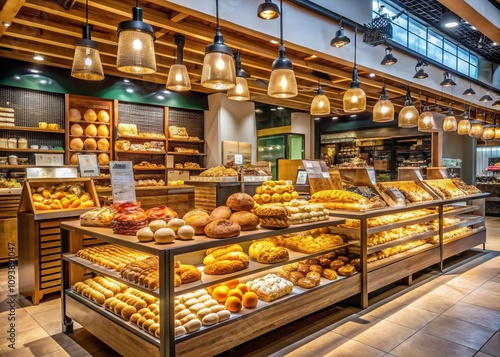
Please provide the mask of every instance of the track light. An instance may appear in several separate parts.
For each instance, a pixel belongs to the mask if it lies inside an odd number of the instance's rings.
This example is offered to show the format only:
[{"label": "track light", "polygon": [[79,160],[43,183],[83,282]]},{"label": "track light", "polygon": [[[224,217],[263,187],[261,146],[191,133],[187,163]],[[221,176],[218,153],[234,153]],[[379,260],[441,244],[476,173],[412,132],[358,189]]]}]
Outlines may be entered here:
[{"label": "track light", "polygon": [[419,114],[416,108],[412,105],[412,101],[409,87],[407,84],[406,89],[406,100],[405,105],[400,112],[398,116],[398,126],[404,128],[410,128],[418,126],[418,120]]},{"label": "track light", "polygon": [[382,88],[380,99],[373,108],[373,122],[386,122],[394,120],[394,107],[392,103],[388,98],[386,90],[385,83]]},{"label": "track light", "polygon": [[397,58],[392,54],[392,48],[393,47],[389,46],[385,49],[385,55],[381,63],[383,65],[389,66],[394,64],[397,62]]},{"label": "track light", "polygon": [[246,73],[241,67],[240,51],[238,50],[235,55],[236,71],[236,85],[232,88],[227,91],[227,98],[231,100],[241,101],[245,101],[250,100],[250,94],[248,86],[248,83],[246,79]]},{"label": "track light", "polygon": [[323,115],[327,115],[331,114],[330,111],[330,103],[328,97],[324,94],[321,86],[320,83],[319,76],[318,79],[318,86],[317,95],[313,98],[310,109],[310,114],[318,116]]},{"label": "track light", "polygon": [[489,95],[489,91],[488,90],[487,94],[483,95],[479,100],[481,102],[488,102],[493,100],[493,98]]},{"label": "track light", "polygon": [[343,22],[344,21],[340,20],[339,25],[339,30],[337,31],[335,36],[331,41],[330,45],[333,47],[340,48],[350,43],[350,38],[345,35],[344,32],[343,25],[342,27]]},{"label": "track light", "polygon": [[472,88],[470,84],[470,88],[466,89],[462,94],[463,95],[469,95],[467,96],[475,95],[476,93]]},{"label": "track light", "polygon": [[279,17],[280,15],[280,11],[278,5],[272,2],[272,0],[265,0],[265,2],[260,4],[258,8],[257,13],[258,17],[263,19],[266,20],[275,19]]},{"label": "track light", "polygon": [[460,17],[453,12],[448,10],[444,10],[446,11],[442,13],[440,23],[441,27],[448,28],[452,28],[456,27],[460,24],[461,20]]},{"label": "track light", "polygon": [[424,67],[428,66],[429,65],[425,62],[421,60],[418,60],[416,65],[415,68],[415,72],[416,72],[413,78],[419,79],[423,79],[428,78],[428,74],[425,71]]},{"label": "track light", "polygon": [[191,89],[191,85],[189,75],[186,67],[183,63],[183,49],[185,44],[185,40],[184,36],[180,35],[174,35],[174,41],[177,47],[176,51],[177,57],[176,63],[171,66],[168,75],[167,81],[166,88],[173,91],[187,91]]},{"label": "track light", "polygon": [[441,86],[448,87],[454,86],[458,85],[451,79],[451,77],[450,73],[446,71],[446,72],[443,73],[444,79],[440,84]]}]

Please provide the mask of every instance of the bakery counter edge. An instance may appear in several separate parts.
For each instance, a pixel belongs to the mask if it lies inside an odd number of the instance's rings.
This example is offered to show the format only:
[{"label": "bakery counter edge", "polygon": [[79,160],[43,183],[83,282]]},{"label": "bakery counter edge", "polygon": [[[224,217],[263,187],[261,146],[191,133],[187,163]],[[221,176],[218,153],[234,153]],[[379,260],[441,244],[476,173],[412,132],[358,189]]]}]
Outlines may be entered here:
[{"label": "bakery counter edge", "polygon": [[324,221],[294,225],[286,228],[272,230],[274,229],[259,228],[249,231],[242,231],[239,236],[230,238],[210,238],[206,236],[197,235],[191,240],[180,240],[176,239],[173,243],[167,244],[160,244],[153,242],[145,243],[139,242],[135,236],[130,236],[117,234],[113,234],[111,228],[81,226],[78,220],[75,221],[61,222],[61,228],[70,232],[75,232],[90,236],[107,242],[122,245],[140,251],[155,255],[162,251],[170,251],[176,255],[187,253],[197,250],[202,250],[223,245],[234,244],[268,237],[276,235],[294,233],[316,228],[326,227],[344,223],[346,219],[337,217],[329,217],[329,219]]},{"label": "bakery counter edge", "polygon": [[[177,194],[190,193],[194,193],[194,186],[190,185],[182,185],[178,186],[153,186],[135,187],[136,192],[145,191],[163,190],[166,191]],[[100,194],[107,193],[111,194],[111,187],[97,187],[96,192]]]}]

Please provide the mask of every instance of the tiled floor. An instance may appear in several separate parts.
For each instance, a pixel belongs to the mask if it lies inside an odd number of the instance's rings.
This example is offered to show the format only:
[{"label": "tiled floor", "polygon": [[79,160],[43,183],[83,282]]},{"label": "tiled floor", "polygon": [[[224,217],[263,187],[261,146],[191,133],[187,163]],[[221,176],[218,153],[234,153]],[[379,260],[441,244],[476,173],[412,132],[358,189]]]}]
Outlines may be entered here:
[{"label": "tiled floor", "polygon": [[[482,246],[472,251],[465,263],[442,274],[431,272],[422,275],[412,287],[403,289],[396,287],[388,294],[382,294],[373,299],[374,303],[369,308],[362,310],[350,307],[336,306],[323,310],[221,354],[220,357],[235,356],[343,356],[370,357],[385,356],[422,357],[500,356],[500,217],[488,217],[486,251],[482,251]],[[0,356],[117,356],[119,355],[75,323],[75,332],[68,336],[61,332],[60,299],[57,294],[44,298],[39,306],[34,306],[22,296],[16,296],[16,350],[9,348],[8,334],[9,298],[7,294],[7,268],[1,268],[0,276]]]}]

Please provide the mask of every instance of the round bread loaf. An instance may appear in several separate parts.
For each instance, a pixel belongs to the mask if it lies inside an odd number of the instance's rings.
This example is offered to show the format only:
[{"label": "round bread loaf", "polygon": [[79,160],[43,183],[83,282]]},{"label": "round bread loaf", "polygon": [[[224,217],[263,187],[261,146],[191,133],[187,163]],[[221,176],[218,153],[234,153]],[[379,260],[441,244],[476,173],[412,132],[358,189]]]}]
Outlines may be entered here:
[{"label": "round bread loaf", "polygon": [[97,127],[93,124],[89,124],[85,129],[85,135],[93,137],[97,135]]},{"label": "round bread loaf", "polygon": [[209,237],[214,238],[227,238],[234,237],[239,235],[241,230],[240,225],[227,219],[218,219],[207,224],[204,230],[205,234]]},{"label": "round bread loaf", "polygon": [[288,213],[287,209],[284,207],[279,205],[273,204],[265,204],[267,205],[262,205],[256,208],[255,213],[259,218],[264,217],[279,218],[283,218],[287,217]]},{"label": "round bread loaf", "polygon": [[259,222],[259,218],[254,214],[250,212],[244,211],[240,211],[232,214],[229,218],[230,221],[237,223],[240,225],[242,231],[252,230],[256,228],[258,226]]},{"label": "round bread loaf", "polygon": [[219,219],[229,219],[229,218],[232,214],[232,212],[230,208],[226,206],[220,206],[218,207],[217,207],[212,211],[210,215],[210,219],[211,221]]},{"label": "round bread loaf", "polygon": [[91,122],[95,122],[97,120],[97,116],[96,112],[92,109],[87,109],[85,113],[84,112],[84,117],[85,121]]},{"label": "round bread loaf", "polygon": [[75,153],[71,156],[70,160],[70,164],[73,165],[77,165],[78,163],[78,155],[79,157],[80,153]]},{"label": "round bread loaf", "polygon": [[98,161],[99,165],[105,166],[109,165],[109,155],[105,153],[102,153],[98,155]]},{"label": "round bread loaf", "polygon": [[108,139],[102,138],[97,141],[97,146],[98,150],[103,151],[108,151],[110,146]]},{"label": "round bread loaf", "polygon": [[82,118],[82,116],[79,110],[74,108],[73,108],[69,110],[69,119],[74,121],[81,120]]},{"label": "round bread loaf", "polygon": [[101,110],[98,112],[97,119],[100,122],[106,123],[109,123],[110,119],[108,112],[104,110]]},{"label": "round bread loaf", "polygon": [[84,146],[82,139],[78,138],[73,138],[70,142],[70,149],[73,150],[82,150]]},{"label": "round bread loaf", "polygon": [[194,214],[185,219],[184,220],[186,224],[194,228],[195,232],[195,234],[205,234],[204,230],[206,226],[210,221],[209,215],[205,212],[198,212],[198,214]]},{"label": "round bread loaf", "polygon": [[83,142],[83,146],[84,150],[96,150],[97,146],[96,140],[92,138],[88,138]]},{"label": "round bread loaf", "polygon": [[102,124],[97,127],[97,135],[100,136],[106,137],[109,136],[109,130],[107,125]]},{"label": "round bread loaf", "polygon": [[249,195],[245,193],[235,193],[228,197],[226,204],[232,211],[249,211],[253,209],[255,202],[253,198]]},{"label": "round bread loaf", "polygon": [[81,125],[77,123],[74,123],[70,128],[70,134],[72,135],[79,136],[83,135],[84,131]]},{"label": "round bread loaf", "polygon": [[188,212],[181,218],[185,221],[192,216],[206,216],[208,217],[209,215],[205,210],[201,209],[194,209]]}]

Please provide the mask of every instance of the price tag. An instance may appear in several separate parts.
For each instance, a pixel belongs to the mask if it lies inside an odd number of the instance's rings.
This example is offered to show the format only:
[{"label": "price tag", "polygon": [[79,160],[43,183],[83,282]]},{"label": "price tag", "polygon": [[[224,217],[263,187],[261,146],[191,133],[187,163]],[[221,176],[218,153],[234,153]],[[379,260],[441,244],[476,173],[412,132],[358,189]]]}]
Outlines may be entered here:
[{"label": "price tag", "polygon": [[111,182],[113,202],[115,203],[132,202],[136,202],[135,184],[132,163],[131,161],[111,161],[109,165],[110,172],[111,178]]},{"label": "price tag", "polygon": [[368,177],[372,185],[375,186],[376,184],[376,174],[374,169],[372,168],[366,168],[366,171],[368,175]]},{"label": "price tag", "polygon": [[304,170],[298,170],[297,175],[296,184],[299,185],[305,185],[307,181],[307,172]]},{"label": "price tag", "polygon": [[100,177],[100,171],[98,163],[96,154],[90,154],[84,155],[80,154],[82,155],[78,155],[78,160],[80,175],[82,177]]},{"label": "price tag", "polygon": [[238,165],[243,165],[243,154],[235,154],[234,156],[235,164]]}]

